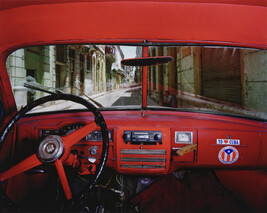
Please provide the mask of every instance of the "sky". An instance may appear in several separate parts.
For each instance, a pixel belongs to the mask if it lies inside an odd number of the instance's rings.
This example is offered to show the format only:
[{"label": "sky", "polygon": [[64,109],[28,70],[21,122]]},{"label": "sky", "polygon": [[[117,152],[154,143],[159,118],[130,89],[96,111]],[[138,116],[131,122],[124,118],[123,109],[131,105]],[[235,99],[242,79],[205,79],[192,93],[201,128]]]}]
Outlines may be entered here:
[{"label": "sky", "polygon": [[123,51],[124,55],[124,57],[125,59],[130,58],[135,58],[136,56],[136,47],[134,46],[120,46],[122,51]]}]

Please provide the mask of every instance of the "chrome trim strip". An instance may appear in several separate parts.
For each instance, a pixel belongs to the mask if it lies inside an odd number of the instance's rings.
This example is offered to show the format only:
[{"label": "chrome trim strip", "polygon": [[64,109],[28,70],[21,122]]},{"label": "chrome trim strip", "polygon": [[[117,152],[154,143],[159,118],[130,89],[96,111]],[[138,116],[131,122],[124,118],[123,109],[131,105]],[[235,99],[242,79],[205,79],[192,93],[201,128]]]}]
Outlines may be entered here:
[{"label": "chrome trim strip", "polygon": [[133,154],[133,155],[137,154],[138,156],[138,154],[145,155],[166,155],[166,150],[150,150],[146,149],[148,150],[141,149],[143,150],[135,149],[121,149],[121,154]]},{"label": "chrome trim strip", "polygon": [[121,162],[164,162],[165,164],[166,160],[165,158],[164,158],[121,158]]},{"label": "chrome trim strip", "polygon": [[165,165],[132,165],[124,164],[126,165],[121,165],[121,168],[126,168],[141,169],[164,169],[165,167]]}]

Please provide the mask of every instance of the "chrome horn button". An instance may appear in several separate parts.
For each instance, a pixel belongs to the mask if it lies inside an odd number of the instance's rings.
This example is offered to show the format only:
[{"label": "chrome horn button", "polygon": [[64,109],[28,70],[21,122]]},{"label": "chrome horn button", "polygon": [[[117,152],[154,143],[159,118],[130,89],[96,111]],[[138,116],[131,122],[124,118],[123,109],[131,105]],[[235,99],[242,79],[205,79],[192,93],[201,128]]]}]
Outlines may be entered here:
[{"label": "chrome horn button", "polygon": [[61,157],[64,151],[64,148],[61,137],[60,137],[56,135],[49,135],[51,136],[47,136],[40,144],[38,149],[37,156],[41,162],[52,162]]}]

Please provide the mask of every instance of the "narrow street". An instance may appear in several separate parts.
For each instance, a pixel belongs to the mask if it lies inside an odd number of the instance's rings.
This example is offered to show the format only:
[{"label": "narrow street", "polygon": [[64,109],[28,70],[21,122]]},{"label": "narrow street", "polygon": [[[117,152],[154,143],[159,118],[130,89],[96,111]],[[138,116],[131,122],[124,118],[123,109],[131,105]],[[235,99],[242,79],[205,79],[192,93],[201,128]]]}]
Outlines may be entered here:
[{"label": "narrow street", "polygon": [[[141,105],[141,99],[142,101],[141,92],[141,87],[136,87],[138,88],[122,88],[118,90],[109,91],[93,94],[95,95],[88,96],[100,104],[104,107],[123,106],[128,105],[126,106],[133,105]],[[69,109],[74,109],[81,108],[79,104],[73,103]]]},{"label": "narrow street", "polygon": [[[121,89],[111,91],[107,91],[94,94],[89,96],[90,98],[94,100],[100,104],[104,107],[108,107],[129,106],[141,106],[142,100],[142,95],[141,86],[136,86],[138,87],[119,88]],[[36,108],[31,111],[33,113],[49,111],[67,110],[70,109],[79,109],[84,108],[82,105],[68,101],[58,101],[50,105],[44,106],[40,106]],[[155,101],[148,97],[148,103],[149,105],[158,106],[158,105]],[[85,95],[83,97],[86,99]]]},{"label": "narrow street", "polygon": [[[91,96],[89,97],[93,99],[99,103],[104,107],[108,107],[127,106],[141,106],[142,100],[142,95],[141,86],[137,86],[139,87],[127,88],[122,88],[118,90],[112,91],[108,91],[100,93]],[[148,103],[151,105],[158,106],[158,104],[153,100],[148,97]],[[79,108],[79,104],[74,104],[68,109],[75,109]]]}]

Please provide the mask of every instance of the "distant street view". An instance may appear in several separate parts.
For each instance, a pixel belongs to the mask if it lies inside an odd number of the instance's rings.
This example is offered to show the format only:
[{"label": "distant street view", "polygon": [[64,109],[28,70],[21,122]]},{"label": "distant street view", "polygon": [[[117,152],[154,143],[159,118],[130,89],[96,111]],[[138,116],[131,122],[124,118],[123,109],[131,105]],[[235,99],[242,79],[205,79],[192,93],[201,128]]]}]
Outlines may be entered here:
[{"label": "distant street view", "polygon": [[[267,119],[266,66],[267,50],[256,50],[228,47],[184,46],[148,46],[148,57],[167,56],[173,59],[170,63],[147,66],[147,107],[161,106],[173,108],[181,108],[229,113]],[[81,45],[55,45],[30,47],[13,52],[5,61],[18,110],[37,99],[52,93],[66,93],[80,96],[89,100],[98,107],[110,108],[117,107],[140,107],[142,100],[142,66],[125,66],[120,63],[124,59],[143,57],[142,46],[106,45],[83,44]],[[36,108],[32,112],[50,111],[81,108],[78,104],[62,101],[58,101],[45,104]]]},{"label": "distant street view", "polygon": [[[16,103],[19,109],[37,99],[52,93],[68,93],[92,99],[104,107],[131,105],[141,106],[141,72],[140,68],[125,66],[121,65],[121,60],[127,58],[142,57],[142,51],[141,47],[135,47],[111,45],[51,45],[49,46],[33,47],[17,50],[8,57],[7,62],[7,67]],[[76,104],[60,101],[48,103],[38,107],[33,111],[61,110],[66,109],[82,108]]]}]

